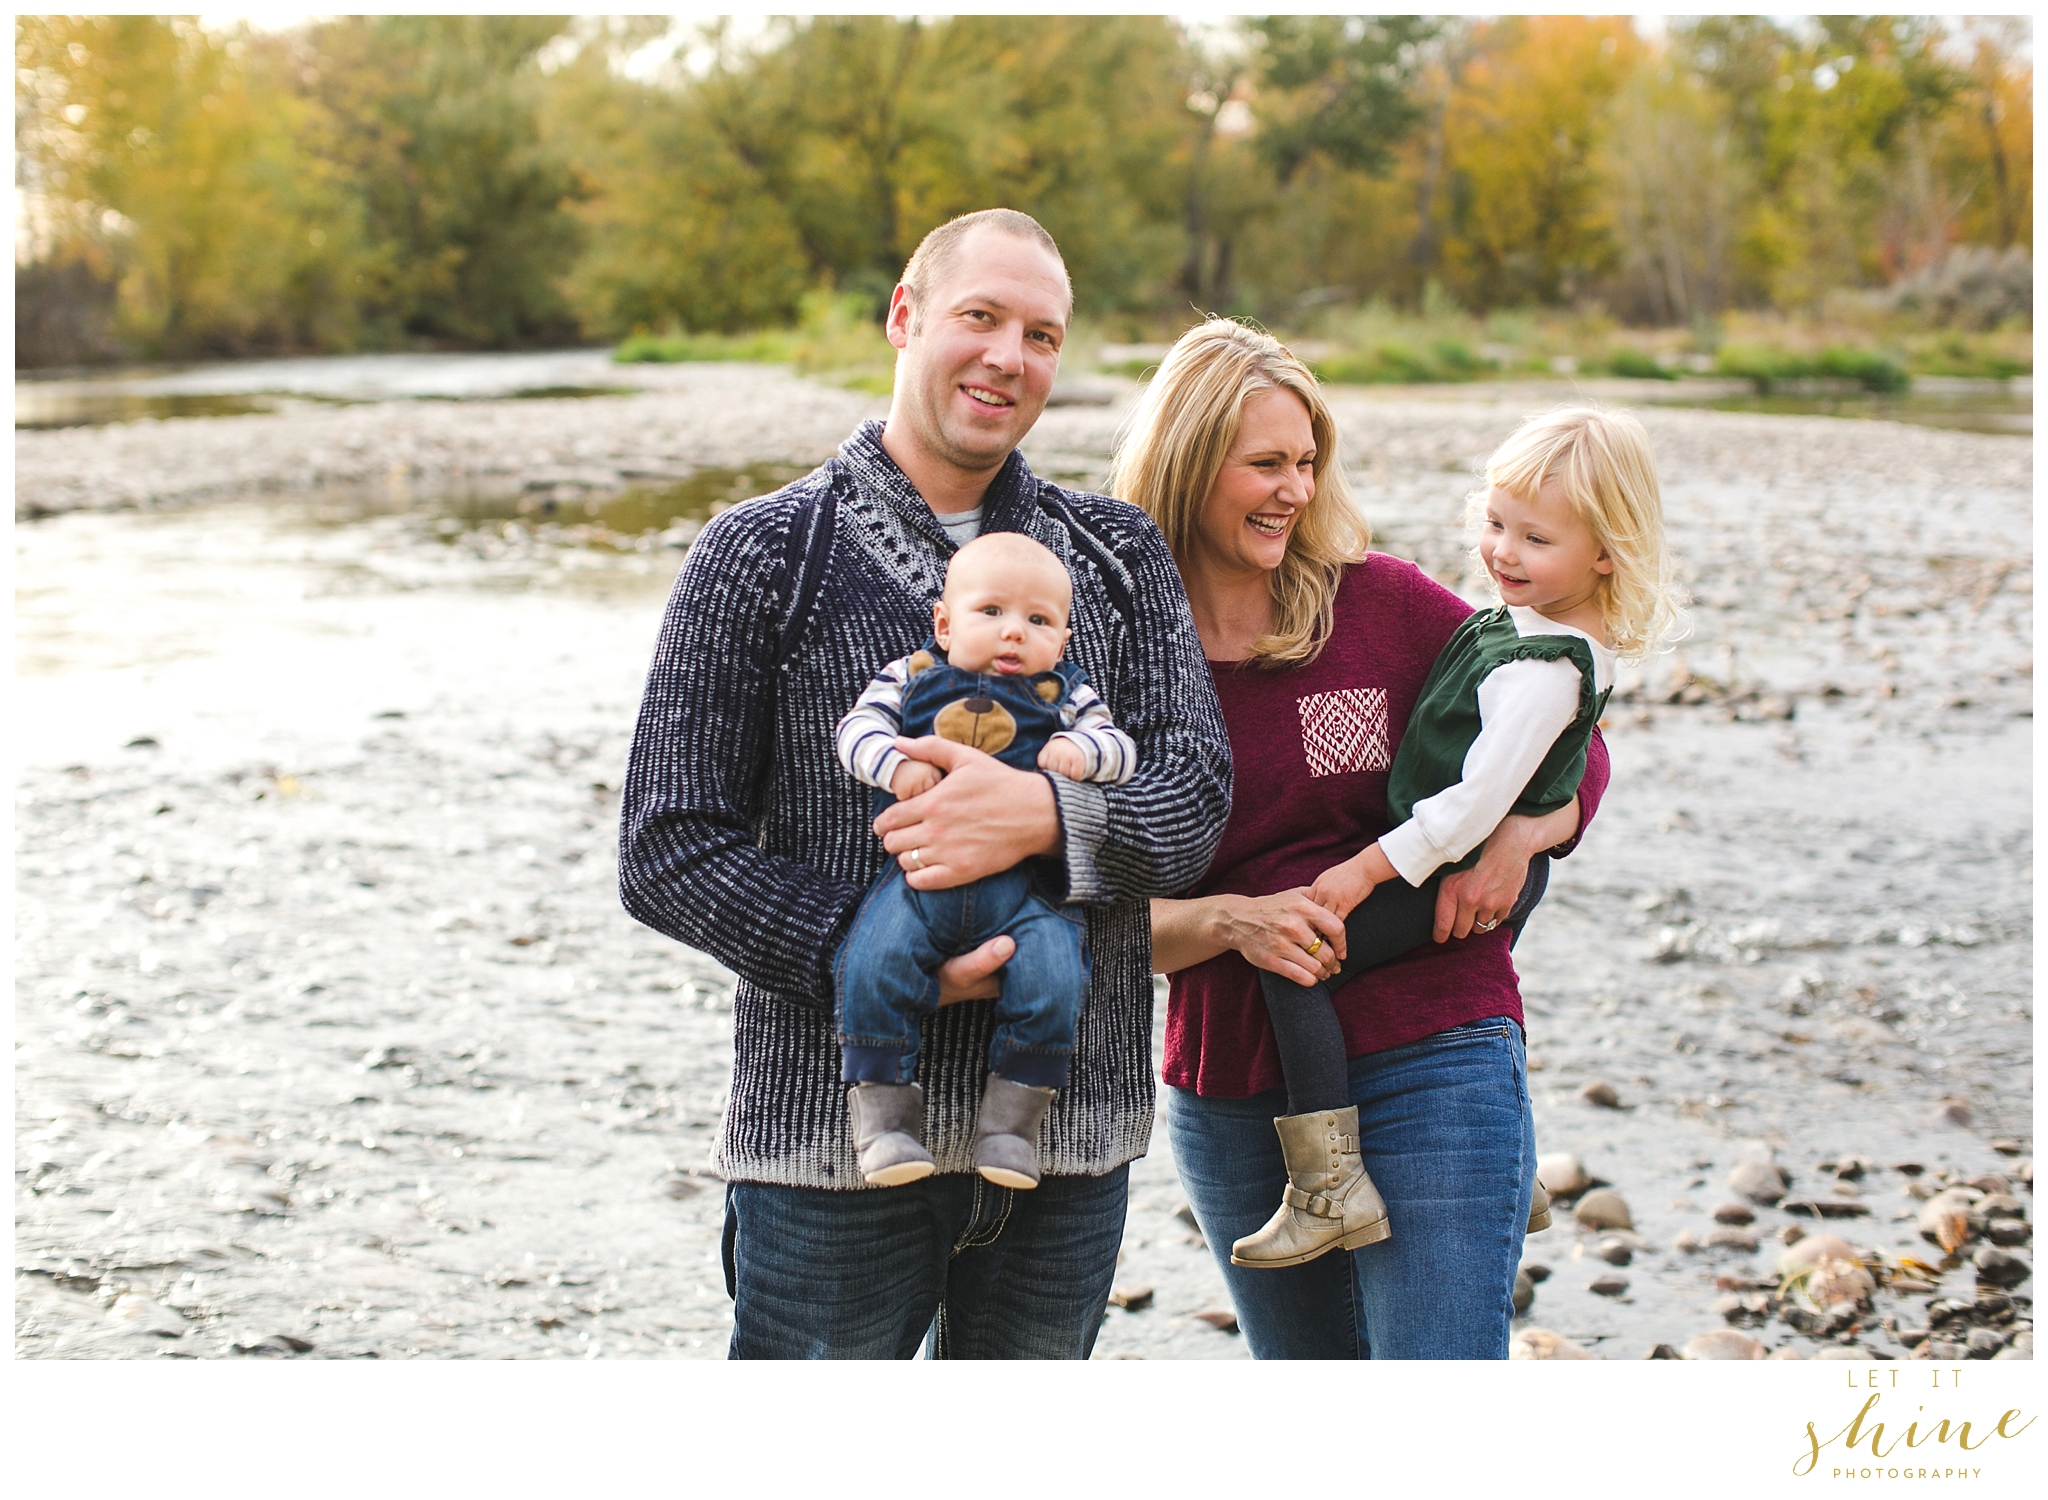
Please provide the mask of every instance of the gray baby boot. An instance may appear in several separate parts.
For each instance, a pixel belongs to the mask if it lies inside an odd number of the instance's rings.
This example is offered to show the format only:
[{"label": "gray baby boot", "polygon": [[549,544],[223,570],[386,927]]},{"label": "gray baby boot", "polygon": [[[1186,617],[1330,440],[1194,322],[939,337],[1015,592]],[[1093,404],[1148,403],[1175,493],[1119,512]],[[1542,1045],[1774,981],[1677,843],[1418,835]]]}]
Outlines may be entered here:
[{"label": "gray baby boot", "polygon": [[1040,1181],[1036,1140],[1041,1123],[1056,1094],[1052,1089],[1021,1085],[992,1074],[988,1077],[976,1128],[974,1163],[978,1174],[990,1182],[1016,1189],[1034,1189]]},{"label": "gray baby boot", "polygon": [[919,1180],[934,1173],[935,1161],[922,1142],[924,1107],[922,1088],[915,1083],[898,1085],[865,1082],[857,1083],[847,1096],[851,1133],[865,1180],[871,1185],[892,1186]]}]

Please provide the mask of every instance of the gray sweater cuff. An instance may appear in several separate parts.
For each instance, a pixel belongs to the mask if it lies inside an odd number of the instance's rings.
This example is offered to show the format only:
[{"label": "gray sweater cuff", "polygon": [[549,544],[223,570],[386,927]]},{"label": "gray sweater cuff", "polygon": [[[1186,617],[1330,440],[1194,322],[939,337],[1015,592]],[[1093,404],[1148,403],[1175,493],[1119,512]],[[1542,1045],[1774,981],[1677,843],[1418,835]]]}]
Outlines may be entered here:
[{"label": "gray sweater cuff", "polygon": [[1106,902],[1110,893],[1097,864],[1097,855],[1109,832],[1109,809],[1107,796],[1099,785],[1048,773],[1047,780],[1052,784],[1063,835],[1065,864],[1068,878],[1067,903]]}]

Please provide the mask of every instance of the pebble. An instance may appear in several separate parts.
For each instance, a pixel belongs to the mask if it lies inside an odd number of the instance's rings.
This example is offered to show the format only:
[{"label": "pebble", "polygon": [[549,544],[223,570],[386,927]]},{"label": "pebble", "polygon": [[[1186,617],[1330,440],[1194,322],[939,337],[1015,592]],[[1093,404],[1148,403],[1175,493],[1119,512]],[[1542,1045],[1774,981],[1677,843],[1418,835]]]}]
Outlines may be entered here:
[{"label": "pebble", "polygon": [[1617,1238],[1604,1238],[1594,1248],[1592,1252],[1596,1257],[1616,1266],[1625,1266],[1631,1263],[1633,1251],[1629,1244]]},{"label": "pebble", "polygon": [[1779,1205],[1785,1212],[1802,1217],[1831,1219],[1865,1217],[1870,1214],[1869,1206],[1859,1201],[1829,1198],[1825,1199],[1786,1199]]},{"label": "pebble", "polygon": [[1581,1227],[1591,1229],[1633,1229],[1633,1221],[1626,1202],[1619,1193],[1611,1189],[1602,1188],[1591,1191],[1580,1198],[1573,1210],[1573,1217]]},{"label": "pebble", "polygon": [[1512,1305],[1516,1316],[1524,1314],[1532,1304],[1535,1296],[1535,1286],[1526,1269],[1518,1269],[1514,1280],[1512,1294]]},{"label": "pebble", "polygon": [[1149,1285],[1114,1289],[1108,1299],[1110,1304],[1127,1311],[1134,1312],[1150,1307],[1154,1301],[1155,1289]]},{"label": "pebble", "polygon": [[1715,1208],[1711,1216],[1720,1224],[1741,1226],[1751,1224],[1756,1217],[1754,1211],[1744,1203],[1726,1203]]},{"label": "pebble", "polygon": [[1521,1269],[1529,1278],[1532,1282],[1540,1284],[1552,1275],[1552,1269],[1545,1263],[1526,1263]]},{"label": "pebble", "polygon": [[1710,1232],[1705,1243],[1711,1248],[1735,1250],[1744,1253],[1754,1253],[1759,1247],[1758,1237],[1750,1231],[1738,1228],[1724,1227]]},{"label": "pebble", "polygon": [[2006,1339],[1999,1333],[1989,1328],[1977,1328],[1970,1331],[1966,1346],[1971,1357],[1982,1359],[1991,1358],[2005,1346]]},{"label": "pebble", "polygon": [[1787,1360],[1803,1360],[1807,1358],[1797,1345],[1790,1344],[1779,1347],[1767,1357],[1772,1360],[1782,1361]]},{"label": "pebble", "polygon": [[2033,1359],[2034,1337],[2032,1330],[2028,1329],[2014,1334],[2003,1357],[2007,1355],[2018,1358]]},{"label": "pebble", "polygon": [[1725,1184],[1730,1190],[1763,1205],[1770,1206],[1782,1199],[1788,1189],[1788,1182],[1782,1170],[1770,1162],[1751,1160],[1739,1163],[1729,1174]]},{"label": "pebble", "polygon": [[1819,1165],[1819,1170],[1830,1172],[1839,1179],[1851,1181],[1858,1180],[1867,1172],[1874,1169],[1877,1163],[1871,1158],[1859,1155],[1845,1155]]},{"label": "pebble", "polygon": [[1954,1252],[1966,1243],[1972,1234],[1970,1215],[1979,1197],[1978,1190],[1960,1187],[1952,1187],[1936,1194],[1923,1205],[1917,1216],[1917,1228],[1922,1237],[1940,1246],[1944,1251]]},{"label": "pebble", "polygon": [[2025,1207],[2008,1192],[1992,1192],[1978,1206],[1978,1210],[1987,1219],[2025,1219]]},{"label": "pebble", "polygon": [[1671,1249],[1685,1253],[1694,1253],[1702,1248],[1702,1241],[1691,1229],[1684,1229],[1673,1240]]},{"label": "pebble", "polygon": [[2032,1239],[2032,1229],[2030,1224],[2021,1219],[2001,1218],[1992,1220],[1986,1226],[1984,1236],[1994,1244],[2001,1246],[2015,1246],[2027,1244]]},{"label": "pebble", "polygon": [[1715,1329],[1697,1335],[1683,1346],[1682,1357],[1689,1360],[1761,1360],[1767,1357],[1766,1347],[1760,1340],[1733,1329]]},{"label": "pebble", "polygon": [[1995,1286],[2007,1288],[2019,1285],[2031,1276],[2031,1267],[2027,1262],[1993,1246],[1983,1246],[1972,1259],[1978,1278]]},{"label": "pebble", "polygon": [[1581,1160],[1572,1153],[1551,1153],[1539,1156],[1537,1166],[1537,1179],[1553,1198],[1575,1198],[1590,1186],[1590,1178]]},{"label": "pebble", "polygon": [[259,1339],[231,1344],[230,1351],[237,1354],[275,1357],[292,1355],[311,1351],[316,1346],[311,1342],[288,1334],[272,1334]]},{"label": "pebble", "polygon": [[1797,1243],[1806,1237],[1806,1232],[1802,1226],[1792,1223],[1781,1225],[1776,1235],[1782,1243],[1789,1246]]},{"label": "pebble", "polygon": [[1934,1117],[1935,1123],[1967,1127],[1973,1119],[1973,1111],[1967,1102],[1957,1099],[1948,1099],[1939,1102]]},{"label": "pebble", "polygon": [[1841,1237],[1828,1234],[1818,1234],[1803,1237],[1779,1257],[1780,1271],[1789,1274],[1802,1272],[1824,1260],[1839,1260],[1854,1261],[1858,1259],[1857,1249]]},{"label": "pebble", "polygon": [[1819,1348],[1812,1357],[1816,1360],[1855,1361],[1874,1361],[1877,1356],[1870,1350],[1860,1345],[1835,1343],[1824,1345]]},{"label": "pebble", "polygon": [[1589,1360],[1596,1357],[1573,1341],[1550,1330],[1537,1327],[1528,1327],[1516,1331],[1511,1339],[1509,1360]]},{"label": "pebble", "polygon": [[1211,1308],[1199,1311],[1193,1314],[1194,1319],[1224,1333],[1235,1334],[1239,1332],[1239,1326],[1236,1314],[1232,1310]]},{"label": "pebble", "polygon": [[1644,1357],[1651,1360],[1677,1360],[1682,1357],[1670,1344],[1659,1342]]},{"label": "pebble", "polygon": [[1913,1353],[1912,1358],[1948,1362],[1959,1361],[1967,1357],[1967,1345],[1943,1339],[1930,1338],[1919,1346]]},{"label": "pebble", "polygon": [[1584,1102],[1601,1108],[1620,1108],[1619,1095],[1613,1086],[1603,1080],[1595,1080],[1584,1085],[1579,1091],[1579,1098]]},{"label": "pebble", "polygon": [[129,1293],[116,1298],[109,1310],[109,1319],[137,1331],[169,1338],[181,1338],[188,1329],[187,1323],[175,1313],[149,1298],[135,1293]]},{"label": "pebble", "polygon": [[1900,1276],[1892,1278],[1888,1284],[1889,1290],[1902,1295],[1916,1295],[1928,1293],[1938,1290],[1936,1284],[1918,1278]]},{"label": "pebble", "polygon": [[1967,1180],[1966,1185],[1988,1196],[2010,1196],[2012,1189],[2011,1183],[2002,1175],[1987,1173]]},{"label": "pebble", "polygon": [[1910,1178],[1920,1176],[1925,1170],[1923,1163],[1908,1161],[1893,1163],[1894,1170]]},{"label": "pebble", "polygon": [[1598,1295],[1609,1297],[1619,1297],[1626,1293],[1630,1284],[1630,1279],[1617,1273],[1609,1272],[1596,1277],[1588,1283],[1588,1289]]},{"label": "pebble", "polygon": [[2012,1156],[2017,1156],[2023,1148],[2022,1144],[2018,1141],[2009,1139],[1999,1139],[1990,1143],[1993,1150],[2003,1155]]}]

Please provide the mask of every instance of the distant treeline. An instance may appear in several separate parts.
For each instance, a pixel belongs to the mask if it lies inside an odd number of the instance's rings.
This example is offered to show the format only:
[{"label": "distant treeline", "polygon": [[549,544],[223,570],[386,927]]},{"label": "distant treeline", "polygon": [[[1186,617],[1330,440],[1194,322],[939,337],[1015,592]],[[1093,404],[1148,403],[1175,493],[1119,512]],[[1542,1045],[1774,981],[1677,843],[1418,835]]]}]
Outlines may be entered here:
[{"label": "distant treeline", "polygon": [[2031,35],[2024,19],[1722,17],[1673,23],[1651,38],[1623,18],[1265,18],[1191,30],[1161,17],[814,18],[746,34],[700,27],[650,70],[670,20],[412,16],[331,18],[280,33],[207,31],[190,19],[25,17],[16,22],[18,176],[29,210],[17,251],[18,363],[407,346],[483,347],[785,325],[818,287],[882,298],[920,235],[952,214],[1000,202],[1037,214],[1063,245],[1084,313],[1136,331],[1196,306],[1291,325],[1332,304],[1601,307],[1630,323],[1695,325],[1733,309],[1817,310],[1831,293],[1888,286],[1941,262],[1953,247],[2031,245]]}]

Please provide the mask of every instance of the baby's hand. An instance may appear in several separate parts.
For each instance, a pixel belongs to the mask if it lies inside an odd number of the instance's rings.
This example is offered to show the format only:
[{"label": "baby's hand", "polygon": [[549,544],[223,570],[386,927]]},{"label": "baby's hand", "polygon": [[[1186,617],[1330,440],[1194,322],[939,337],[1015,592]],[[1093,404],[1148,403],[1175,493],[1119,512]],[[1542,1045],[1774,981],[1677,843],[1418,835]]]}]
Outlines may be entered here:
[{"label": "baby's hand", "polygon": [[1310,899],[1341,918],[1347,918],[1352,910],[1369,896],[1374,888],[1374,881],[1360,869],[1358,860],[1350,860],[1321,872],[1310,889]]},{"label": "baby's hand", "polygon": [[944,775],[939,768],[927,762],[907,759],[898,766],[891,780],[890,791],[899,801],[908,800],[936,786]]},{"label": "baby's hand", "polygon": [[1084,779],[1088,771],[1087,757],[1084,751],[1070,740],[1053,738],[1048,740],[1036,759],[1039,767],[1076,780]]}]

